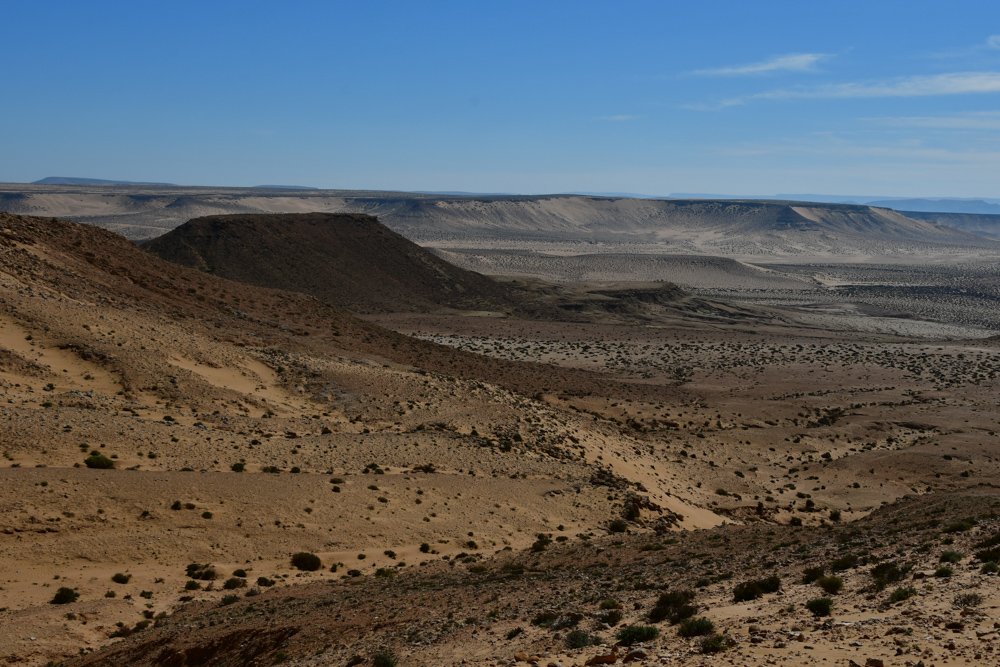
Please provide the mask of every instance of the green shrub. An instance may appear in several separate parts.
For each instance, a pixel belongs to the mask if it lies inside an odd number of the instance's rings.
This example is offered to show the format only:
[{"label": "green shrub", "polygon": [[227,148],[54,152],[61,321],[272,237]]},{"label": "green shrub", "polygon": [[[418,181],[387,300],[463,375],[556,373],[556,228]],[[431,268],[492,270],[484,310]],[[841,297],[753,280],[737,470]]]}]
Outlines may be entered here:
[{"label": "green shrub", "polygon": [[619,630],[614,637],[624,646],[630,646],[636,643],[650,641],[659,637],[659,630],[654,627],[634,624],[627,626]]},{"label": "green shrub", "polygon": [[808,601],[805,605],[806,609],[811,612],[815,616],[820,617],[825,616],[829,616],[832,610],[833,602],[830,598],[817,598]]},{"label": "green shrub", "polygon": [[539,612],[531,621],[531,625],[548,628],[559,618],[557,614],[550,612]]},{"label": "green shrub", "polygon": [[295,554],[291,558],[291,565],[297,569],[304,571],[314,571],[319,570],[322,566],[321,559],[314,554],[307,552],[300,552]]},{"label": "green shrub", "polygon": [[940,558],[940,562],[949,563],[953,564],[961,562],[964,556],[963,554],[957,551],[951,550],[946,550],[942,552]]},{"label": "green shrub", "polygon": [[122,573],[116,573],[111,578],[114,583],[123,584],[128,584],[132,576],[127,574]]},{"label": "green shrub", "polygon": [[50,604],[60,604],[58,605],[73,603],[79,598],[79,593],[70,588],[64,587],[60,587],[55,594],[53,598],[50,602]]},{"label": "green shrub", "polygon": [[687,618],[681,622],[678,628],[678,635],[682,637],[690,637],[710,635],[714,633],[715,627],[712,621],[703,617]]},{"label": "green shrub", "polygon": [[804,570],[802,584],[810,584],[816,581],[825,575],[825,568],[821,567],[809,567]]},{"label": "green shrub", "polygon": [[241,462],[238,462],[231,465],[231,471],[238,473],[241,473],[245,471],[245,464]]},{"label": "green shrub", "polygon": [[604,641],[599,636],[593,635],[581,630],[575,630],[568,633],[563,641],[568,649],[579,649],[594,645],[598,645]]},{"label": "green shrub", "polygon": [[201,585],[198,581],[194,580],[188,580],[185,585],[185,590],[190,591],[199,590],[201,589]]},{"label": "green shrub", "polygon": [[950,577],[955,573],[951,568],[946,566],[943,566],[936,569],[933,575],[938,578],[945,578]]},{"label": "green shrub", "polygon": [[84,463],[87,468],[98,469],[114,469],[114,460],[99,454],[93,454],[84,459]]},{"label": "green shrub", "polygon": [[617,600],[611,599],[605,599],[600,602],[599,607],[602,610],[617,609],[621,609],[621,605]]},{"label": "green shrub", "polygon": [[911,586],[907,586],[905,587],[898,587],[891,593],[888,599],[890,603],[895,603],[904,601],[918,594],[915,588]]},{"label": "green shrub", "polygon": [[843,571],[857,567],[860,561],[860,556],[850,553],[835,559],[831,562],[830,567],[832,571],[837,572]]},{"label": "green shrub", "polygon": [[623,615],[621,611],[616,609],[612,609],[601,613],[598,617],[599,621],[613,627],[622,621]]},{"label": "green shrub", "polygon": [[385,650],[375,653],[372,659],[372,663],[373,667],[396,667],[398,663],[398,658],[390,651]]},{"label": "green shrub", "polygon": [[978,607],[983,603],[984,599],[981,594],[973,592],[968,592],[966,593],[958,593],[953,599],[952,604],[957,608],[967,608]]},{"label": "green shrub", "polygon": [[699,646],[701,653],[706,654],[714,654],[722,652],[726,650],[727,646],[726,640],[724,636],[717,634],[705,637],[700,641]]},{"label": "green shrub", "polygon": [[972,519],[966,519],[964,520],[950,523],[943,528],[942,532],[950,534],[951,533],[966,532],[972,529],[975,525],[975,521]]},{"label": "green shrub", "polygon": [[506,638],[509,640],[513,639],[523,633],[523,628],[518,627],[511,630],[506,634]]},{"label": "green shrub", "polygon": [[843,581],[837,576],[830,575],[819,578],[816,582],[824,592],[831,595],[840,593],[844,587]]},{"label": "green shrub", "polygon": [[892,583],[896,583],[903,580],[910,569],[909,565],[904,564],[900,564],[895,561],[885,561],[878,564],[871,569],[870,574],[877,589],[882,590]]},{"label": "green shrub", "polygon": [[422,553],[428,553],[430,550],[430,546],[427,542],[421,544],[419,547],[419,551]]},{"label": "green shrub", "polygon": [[623,533],[628,529],[628,524],[623,520],[620,519],[611,521],[608,525],[608,530],[613,533]]},{"label": "green shrub", "polygon": [[980,569],[980,572],[984,574],[995,574],[1000,572],[1000,565],[993,561],[989,561],[984,563]]},{"label": "green shrub", "polygon": [[772,575],[764,579],[748,581],[737,585],[734,589],[734,602],[740,602],[750,601],[761,598],[764,594],[777,592],[782,587],[779,575]]},{"label": "green shrub", "polygon": [[269,579],[262,576],[257,578],[257,585],[261,587],[272,587],[275,583],[274,579]]},{"label": "green shrub", "polygon": [[695,598],[695,592],[688,590],[672,591],[661,594],[654,606],[648,614],[648,620],[655,623],[666,620],[673,625],[685,619],[692,617],[698,610],[697,606],[690,604]]},{"label": "green shrub", "polygon": [[233,576],[237,577],[246,578],[247,576],[247,571],[241,568],[233,571]]},{"label": "green shrub", "polygon": [[239,596],[233,594],[229,594],[224,596],[220,601],[220,606],[227,606],[239,601]]},{"label": "green shrub", "polygon": [[223,587],[224,590],[233,590],[245,587],[247,582],[243,579],[238,577],[231,577],[224,582]]}]

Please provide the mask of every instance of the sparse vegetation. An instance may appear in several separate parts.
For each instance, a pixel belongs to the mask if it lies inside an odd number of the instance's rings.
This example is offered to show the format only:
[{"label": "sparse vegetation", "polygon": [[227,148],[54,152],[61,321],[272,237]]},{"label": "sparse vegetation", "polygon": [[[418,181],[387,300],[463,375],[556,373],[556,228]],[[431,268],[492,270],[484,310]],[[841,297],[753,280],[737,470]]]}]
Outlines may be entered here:
[{"label": "sparse vegetation", "polygon": [[614,637],[624,646],[630,646],[637,643],[651,641],[655,639],[659,636],[659,630],[655,627],[635,624],[626,626],[619,630]]},{"label": "sparse vegetation", "polygon": [[315,554],[307,552],[299,552],[291,556],[291,565],[297,569],[304,571],[318,571],[322,566],[321,559]]},{"label": "sparse vegetation", "polygon": [[806,602],[805,607],[809,611],[815,616],[820,617],[828,616],[831,614],[833,606],[833,601],[829,598],[816,598]]}]

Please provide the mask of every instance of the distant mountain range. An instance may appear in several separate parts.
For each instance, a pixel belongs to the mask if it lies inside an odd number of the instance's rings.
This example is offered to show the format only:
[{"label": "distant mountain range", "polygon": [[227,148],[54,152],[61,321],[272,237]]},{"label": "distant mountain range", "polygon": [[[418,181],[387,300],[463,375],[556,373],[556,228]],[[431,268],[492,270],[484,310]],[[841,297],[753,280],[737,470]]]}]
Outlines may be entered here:
[{"label": "distant mountain range", "polygon": [[[89,178],[67,177],[60,177],[48,177],[32,182],[33,185],[142,185],[175,186],[175,184],[170,183],[148,182],[138,182],[118,180],[110,180]],[[305,190],[317,190],[318,188],[309,186],[289,185],[260,185],[251,187],[257,189],[282,189]]]},{"label": "distant mountain range", "polygon": [[899,198],[875,196],[828,195],[806,194],[791,194],[739,196],[699,193],[671,193],[668,198],[695,199],[767,200],[777,200],[845,204],[871,205],[903,211],[985,214],[1000,214],[1000,199],[983,198],[979,199],[945,198]]},{"label": "distant mountain range", "polygon": [[87,178],[67,177],[47,177],[31,183],[37,185],[89,185],[93,184],[114,185],[152,185],[169,186],[175,184],[166,183],[138,182]]}]

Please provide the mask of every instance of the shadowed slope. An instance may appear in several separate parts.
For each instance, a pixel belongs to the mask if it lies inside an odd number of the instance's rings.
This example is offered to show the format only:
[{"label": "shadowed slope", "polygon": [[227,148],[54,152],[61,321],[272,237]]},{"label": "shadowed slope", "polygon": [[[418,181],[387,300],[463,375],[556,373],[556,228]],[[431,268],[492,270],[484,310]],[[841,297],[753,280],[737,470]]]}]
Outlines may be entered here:
[{"label": "shadowed slope", "polygon": [[491,310],[510,306],[509,288],[477,273],[455,267],[380,224],[375,217],[357,214],[308,213],[304,214],[212,216],[194,219],[144,246],[158,257],[240,282],[302,292],[356,312],[423,311],[444,307]]}]

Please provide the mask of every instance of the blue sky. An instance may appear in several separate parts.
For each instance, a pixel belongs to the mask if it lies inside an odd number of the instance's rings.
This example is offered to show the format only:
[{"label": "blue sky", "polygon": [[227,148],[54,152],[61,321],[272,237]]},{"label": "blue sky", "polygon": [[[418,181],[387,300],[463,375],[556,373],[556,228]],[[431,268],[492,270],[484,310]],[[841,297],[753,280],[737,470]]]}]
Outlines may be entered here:
[{"label": "blue sky", "polygon": [[528,193],[586,191],[661,194],[680,192],[747,194],[805,193],[904,196],[1000,197],[1000,2],[535,2],[94,2],[6,3],[0,74],[0,181],[24,182],[54,175],[206,185],[300,184],[319,187]]}]

